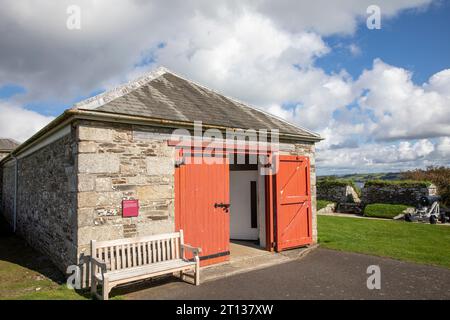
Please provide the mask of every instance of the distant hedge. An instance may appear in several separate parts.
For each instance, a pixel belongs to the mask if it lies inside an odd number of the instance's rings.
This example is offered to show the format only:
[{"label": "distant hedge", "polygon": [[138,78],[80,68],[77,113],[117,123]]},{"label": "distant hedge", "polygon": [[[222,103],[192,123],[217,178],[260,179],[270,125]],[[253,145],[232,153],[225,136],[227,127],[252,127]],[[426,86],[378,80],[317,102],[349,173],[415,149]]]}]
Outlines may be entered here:
[{"label": "distant hedge", "polygon": [[417,187],[429,187],[432,183],[428,181],[406,180],[370,180],[366,182],[364,186],[374,186],[379,187],[392,186],[396,186],[408,188],[408,187],[412,188]]},{"label": "distant hedge", "polygon": [[364,207],[364,216],[372,217],[387,218],[391,219],[400,214],[406,209],[409,207],[405,205],[393,204],[382,204],[376,203],[378,204],[370,204]]}]

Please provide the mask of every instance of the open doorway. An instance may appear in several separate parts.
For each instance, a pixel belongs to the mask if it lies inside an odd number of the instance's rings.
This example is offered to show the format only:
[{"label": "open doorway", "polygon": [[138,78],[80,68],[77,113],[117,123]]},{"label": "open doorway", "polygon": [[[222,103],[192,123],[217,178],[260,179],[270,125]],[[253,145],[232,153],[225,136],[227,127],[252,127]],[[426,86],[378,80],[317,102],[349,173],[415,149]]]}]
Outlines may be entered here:
[{"label": "open doorway", "polygon": [[265,177],[260,175],[259,164],[250,164],[248,155],[245,156],[245,163],[236,159],[240,156],[235,154],[233,161],[230,165],[229,187],[230,189],[230,249],[232,256],[257,254],[258,251],[265,250],[266,243],[265,182]]}]

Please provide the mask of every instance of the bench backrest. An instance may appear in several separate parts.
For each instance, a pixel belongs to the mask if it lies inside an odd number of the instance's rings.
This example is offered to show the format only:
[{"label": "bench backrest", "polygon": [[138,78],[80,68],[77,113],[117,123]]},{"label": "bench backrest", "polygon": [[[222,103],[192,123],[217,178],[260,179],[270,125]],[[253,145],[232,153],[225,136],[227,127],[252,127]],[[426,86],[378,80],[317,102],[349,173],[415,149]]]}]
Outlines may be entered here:
[{"label": "bench backrest", "polygon": [[91,254],[95,257],[105,262],[109,270],[117,270],[146,265],[153,263],[183,258],[183,253],[181,247],[183,243],[183,232],[181,229],[179,232],[132,238],[128,238],[108,241],[91,241]]}]

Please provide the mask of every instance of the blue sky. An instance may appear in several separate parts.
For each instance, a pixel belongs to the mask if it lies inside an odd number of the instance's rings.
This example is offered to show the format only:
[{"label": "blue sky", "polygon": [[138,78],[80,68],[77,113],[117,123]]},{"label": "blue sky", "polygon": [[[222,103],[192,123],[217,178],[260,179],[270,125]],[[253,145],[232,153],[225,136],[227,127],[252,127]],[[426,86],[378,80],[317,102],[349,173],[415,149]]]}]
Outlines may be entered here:
[{"label": "blue sky", "polygon": [[[366,27],[364,22],[360,23],[355,34],[348,36],[336,35],[324,38],[328,45],[335,49],[330,53],[317,60],[315,64],[328,72],[338,72],[342,67],[356,79],[364,69],[371,69],[374,58],[380,58],[386,63],[407,69],[413,72],[413,80],[417,85],[427,81],[430,76],[439,71],[449,67],[450,57],[450,2],[444,1],[430,6],[427,10],[419,9],[410,9],[391,19],[382,19],[382,27],[378,30],[370,30]],[[352,44],[358,46],[362,53],[355,55],[349,54],[348,46]]]},{"label": "blue sky", "polygon": [[[85,0],[40,0],[39,4],[32,0],[22,0],[19,7],[16,0],[4,0],[0,14],[0,30],[10,30],[0,36],[0,135],[24,141],[63,111],[79,101],[133,79],[160,65],[208,87],[256,106],[296,124],[319,133],[326,139],[317,145],[317,171],[322,174],[358,172],[399,171],[432,165],[450,165],[450,1],[430,0],[379,0],[315,1],[265,0],[242,2],[199,2],[194,4],[181,0],[175,0],[169,4],[161,0],[148,1],[124,0],[113,6],[106,0],[91,1]],[[381,9],[381,30],[370,30],[366,27],[367,7],[375,3]],[[67,30],[67,5],[79,4],[81,15],[81,30]]]}]

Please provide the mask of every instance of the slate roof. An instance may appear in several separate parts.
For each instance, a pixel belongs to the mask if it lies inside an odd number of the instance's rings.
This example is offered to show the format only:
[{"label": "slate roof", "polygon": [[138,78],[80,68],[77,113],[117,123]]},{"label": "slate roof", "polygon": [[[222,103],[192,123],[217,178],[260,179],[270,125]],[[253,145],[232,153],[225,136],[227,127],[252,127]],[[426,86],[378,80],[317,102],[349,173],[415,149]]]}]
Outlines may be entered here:
[{"label": "slate roof", "polygon": [[279,129],[280,133],[284,133],[319,140],[321,136],[306,129],[296,126],[268,113],[225,96],[181,77],[164,68],[160,68],[155,71],[127,84],[74,105],[74,109],[86,109],[112,113],[188,122],[201,121],[205,124],[221,126],[230,128],[253,129]]},{"label": "slate roof", "polygon": [[20,143],[12,139],[6,138],[0,138],[0,150],[5,151],[11,151],[15,149]]}]

